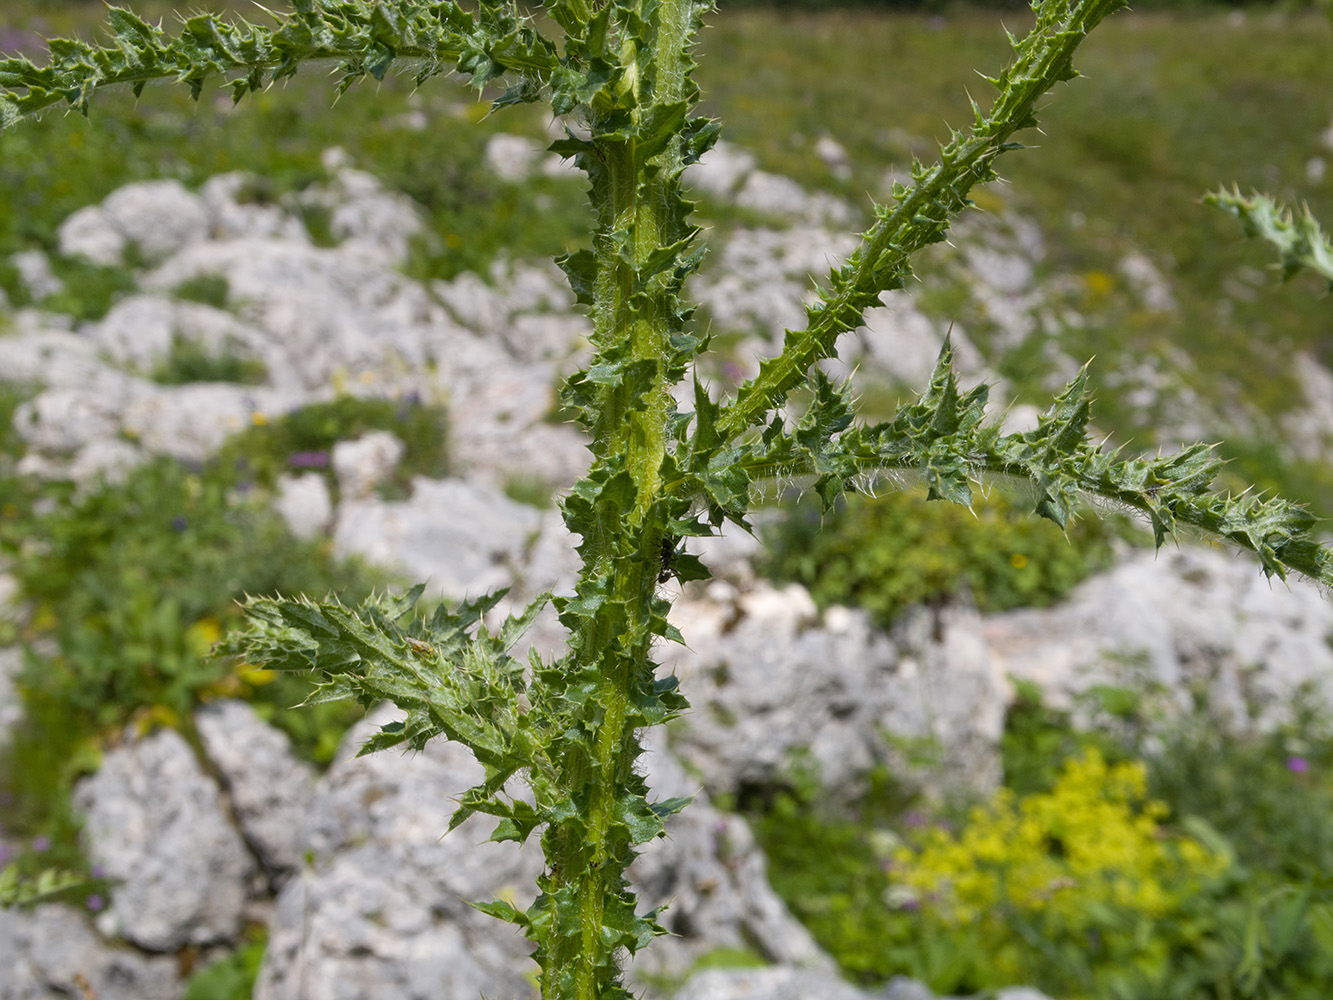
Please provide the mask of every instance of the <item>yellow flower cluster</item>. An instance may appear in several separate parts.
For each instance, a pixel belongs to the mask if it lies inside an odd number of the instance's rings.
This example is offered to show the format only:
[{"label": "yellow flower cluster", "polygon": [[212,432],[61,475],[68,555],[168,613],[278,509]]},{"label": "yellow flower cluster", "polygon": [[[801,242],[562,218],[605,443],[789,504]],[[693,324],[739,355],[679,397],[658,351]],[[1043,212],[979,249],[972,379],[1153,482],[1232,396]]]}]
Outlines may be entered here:
[{"label": "yellow flower cluster", "polygon": [[1098,908],[1107,904],[1151,917],[1162,917],[1199,889],[1201,881],[1220,873],[1230,862],[1187,836],[1168,836],[1160,824],[1168,809],[1163,803],[1146,799],[1146,768],[1139,761],[1108,765],[1098,752],[1091,750],[1067,762],[1052,792],[1019,798],[1004,788],[986,805],[974,809],[965,828],[957,836],[939,828],[927,833],[918,850],[903,849],[894,854],[895,881],[915,894],[917,902],[935,917],[956,926],[1008,910],[1049,917],[1071,932],[1089,924]]}]

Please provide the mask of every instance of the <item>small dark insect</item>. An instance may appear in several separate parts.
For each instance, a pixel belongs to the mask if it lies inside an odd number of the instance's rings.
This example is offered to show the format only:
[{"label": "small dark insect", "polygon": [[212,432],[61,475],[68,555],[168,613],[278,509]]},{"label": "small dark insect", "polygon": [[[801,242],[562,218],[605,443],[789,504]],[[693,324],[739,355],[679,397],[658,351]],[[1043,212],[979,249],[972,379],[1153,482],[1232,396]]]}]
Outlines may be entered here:
[{"label": "small dark insect", "polygon": [[668,534],[664,534],[661,541],[661,549],[660,553],[661,567],[658,577],[658,584],[667,582],[673,574],[673,567],[676,557],[676,538]]}]

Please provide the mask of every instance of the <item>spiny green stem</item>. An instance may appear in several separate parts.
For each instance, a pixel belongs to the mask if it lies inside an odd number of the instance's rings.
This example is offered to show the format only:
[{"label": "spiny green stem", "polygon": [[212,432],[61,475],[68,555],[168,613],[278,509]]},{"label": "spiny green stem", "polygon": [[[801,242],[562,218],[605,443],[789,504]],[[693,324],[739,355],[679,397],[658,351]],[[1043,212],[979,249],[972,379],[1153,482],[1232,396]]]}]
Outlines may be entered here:
[{"label": "spiny green stem", "polygon": [[110,25],[116,36],[116,46],[99,48],[79,41],[52,39],[50,64],[40,67],[21,57],[0,59],[0,131],[54,106],[67,105],[86,115],[94,92],[109,86],[130,85],[138,94],[147,83],[164,79],[186,83],[197,100],[208,80],[229,75],[234,100],[294,73],[301,62],[335,60],[343,71],[340,90],[365,74],[381,79],[395,63],[412,66],[418,82],[456,68],[479,86],[504,73],[513,72],[543,83],[558,65],[552,44],[525,23],[509,4],[482,3],[473,11],[443,0],[400,0],[370,4],[360,0],[301,0],[277,29],[238,20],[232,23],[212,13],[186,17],[175,36],[121,8],[109,7]]}]

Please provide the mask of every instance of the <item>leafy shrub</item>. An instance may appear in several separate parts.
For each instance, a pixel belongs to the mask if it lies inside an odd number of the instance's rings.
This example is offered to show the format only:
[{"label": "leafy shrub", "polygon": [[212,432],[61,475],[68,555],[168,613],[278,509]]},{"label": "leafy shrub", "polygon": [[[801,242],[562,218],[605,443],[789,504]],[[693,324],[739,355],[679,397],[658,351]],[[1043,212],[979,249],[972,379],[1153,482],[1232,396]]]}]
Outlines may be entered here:
[{"label": "leafy shrub", "polygon": [[41,307],[48,311],[67,314],[79,321],[94,321],[102,318],[119,297],[131,293],[136,287],[134,272],[130,267],[106,266],[94,264],[81,258],[67,258],[56,256],[51,260],[53,273],[63,282],[63,288],[42,300]]},{"label": "leafy shrub", "polygon": [[1065,533],[998,496],[976,504],[973,512],[952,504],[928,502],[907,493],[894,493],[872,500],[857,495],[822,520],[816,505],[798,504],[770,534],[768,572],[776,578],[803,583],[820,605],[849,604],[865,608],[879,623],[887,625],[909,605],[942,601],[967,590],[982,610],[993,611],[1029,605],[1045,605],[1067,594],[1079,581],[1111,560],[1110,531],[1101,521],[1080,521]]},{"label": "leafy shrub", "polygon": [[[1198,928],[1190,922],[1195,905],[1231,866],[1231,855],[1194,837],[1168,831],[1161,824],[1170,811],[1163,802],[1147,799],[1147,768],[1137,761],[1108,765],[1096,750],[1067,761],[1052,792],[1020,797],[1003,788],[992,801],[973,810],[966,826],[956,834],[937,828],[926,833],[914,849],[903,848],[894,855],[894,880],[914,893],[907,901],[920,909],[922,934],[946,938],[960,931],[970,947],[978,945],[984,958],[942,982],[937,969],[931,985],[940,990],[975,990],[1029,981],[1063,996],[1117,996],[1137,982],[1169,979],[1172,957]],[[1181,941],[1162,931],[1168,926],[1185,936]]]},{"label": "leafy shrub", "polygon": [[390,430],[404,442],[407,451],[387,489],[400,495],[406,492],[413,476],[442,477],[448,473],[447,420],[444,410],[412,398],[399,400],[346,396],[341,396],[331,401],[306,405],[279,418],[256,425],[231,438],[219,453],[218,464],[270,489],[281,474],[296,470],[316,470],[329,475],[330,487],[337,488],[330,472],[331,449],[339,441],[353,439],[373,430]]},{"label": "leafy shrub", "polygon": [[281,519],[258,503],[234,495],[228,477],[161,457],[136,470],[122,484],[106,486],[80,497],[66,491],[47,511],[31,513],[5,535],[22,596],[33,605],[30,629],[55,640],[59,653],[29,672],[26,685],[61,691],[61,700],[101,724],[114,724],[142,706],[158,705],[177,713],[186,712],[200,692],[219,680],[224,668],[205,656],[226,623],[237,615],[233,601],[254,589],[334,591],[351,585],[352,573],[333,566],[317,544],[293,540]]},{"label": "leafy shrub", "polygon": [[[1045,704],[1041,687],[1033,682],[1015,681],[1015,697],[1006,714],[1000,749],[1003,763],[1005,787],[1020,796],[1052,791],[1065,761],[1093,748],[1112,764],[1124,762],[1130,755],[1123,742],[1105,728],[1075,730],[1068,711],[1051,708]],[[1129,689],[1098,685],[1090,690],[1087,697],[1092,701],[1093,717],[1109,721],[1137,720],[1139,698]]]},{"label": "leafy shrub", "polygon": [[224,382],[255,385],[263,383],[267,377],[267,367],[259,360],[240,356],[228,350],[220,352],[210,351],[199,341],[177,336],[173,338],[170,351],[153,370],[151,378],[160,384],[177,385],[199,382]]},{"label": "leafy shrub", "polygon": [[243,945],[235,952],[195,973],[188,982],[183,1000],[250,1000],[263,958],[267,942],[266,935],[262,934]]},{"label": "leafy shrub", "polygon": [[176,298],[208,305],[220,310],[225,309],[228,303],[230,292],[229,282],[225,275],[212,273],[201,273],[185,280],[176,285],[173,291]]},{"label": "leafy shrub", "polygon": [[[888,818],[901,816],[908,799],[881,773],[866,797],[851,806],[838,807],[817,799],[817,787],[801,782],[798,787],[740,801],[759,843],[768,858],[769,881],[794,914],[809,929],[816,941],[836,959],[843,973],[858,982],[869,985],[913,964],[913,957],[932,943],[917,936],[914,918],[891,905],[887,862],[891,849],[900,842],[889,830]],[[922,813],[908,812],[912,822],[923,821]]]},{"label": "leafy shrub", "polygon": [[1149,760],[1149,781],[1153,796],[1170,803],[1174,819],[1197,815],[1226,833],[1243,865],[1285,880],[1333,889],[1328,873],[1333,872],[1333,735],[1326,719],[1308,708],[1298,711],[1292,723],[1263,737],[1244,737],[1226,727],[1195,720],[1172,730]]}]

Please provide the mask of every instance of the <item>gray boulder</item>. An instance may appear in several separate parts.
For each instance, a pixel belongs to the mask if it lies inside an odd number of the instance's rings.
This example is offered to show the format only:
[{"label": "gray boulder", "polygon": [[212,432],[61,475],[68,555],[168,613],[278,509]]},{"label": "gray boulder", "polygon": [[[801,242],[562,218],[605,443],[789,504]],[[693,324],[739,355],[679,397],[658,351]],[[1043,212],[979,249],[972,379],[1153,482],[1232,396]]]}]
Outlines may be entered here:
[{"label": "gray boulder", "polygon": [[400,193],[389,190],[372,174],[350,167],[342,150],[335,148],[324,151],[323,164],[334,175],[328,184],[314,187],[302,193],[302,200],[316,202],[330,209],[330,232],[340,242],[342,250],[385,259],[393,266],[406,260],[412,239],[423,227],[420,209],[413,201]]},{"label": "gray boulder", "polygon": [[209,232],[209,216],[202,200],[176,180],[155,180],[127,185],[110,194],[100,205],[87,207],[71,215],[58,230],[60,252],[66,255],[81,255],[95,263],[108,266],[122,263],[127,247],[134,246],[142,259],[150,264],[159,263],[190,244],[206,239]]},{"label": "gray boulder", "polygon": [[329,489],[324,477],[318,473],[306,473],[298,476],[284,475],[279,477],[276,486],[276,495],[273,502],[274,508],[283,519],[294,536],[300,539],[310,539],[321,535],[329,529],[332,523],[334,511]]},{"label": "gray boulder", "polygon": [[397,717],[388,707],[349,734],[343,756],[326,774],[308,811],[301,836],[312,861],[279,895],[264,963],[255,993],[256,1000],[360,1000],[367,997],[437,998],[485,995],[530,996],[528,948],[520,936],[471,908],[466,901],[499,897],[527,906],[542,865],[536,843],[524,847],[486,842],[490,822],[476,816],[444,837],[454,798],[482,778],[481,768],[463,747],[437,739],[420,754],[381,753],[361,758],[349,757],[374,728]]},{"label": "gray boulder", "polygon": [[724,140],[720,140],[698,162],[690,167],[685,175],[689,184],[695,191],[723,200],[729,200],[744,181],[756,169],[757,161],[754,155]]},{"label": "gray boulder", "polygon": [[83,836],[89,860],[103,868],[114,886],[110,905],[98,922],[106,934],[124,938],[150,951],[171,951],[185,946],[234,942],[240,929],[247,890],[255,865],[241,837],[231,823],[218,785],[203,771],[186,741],[173,730],[162,730],[142,740],[134,739],[107,753],[99,771],[77,785],[74,800],[85,821]]},{"label": "gray boulder", "polygon": [[343,500],[364,500],[372,495],[376,487],[392,474],[406,452],[406,446],[397,436],[387,431],[374,431],[366,434],[356,440],[340,441],[333,446],[331,461],[338,483],[340,495]]},{"label": "gray boulder", "polygon": [[[186,281],[205,275],[224,276],[241,324],[258,330],[273,347],[265,357],[273,384],[316,391],[354,379],[367,385],[398,384],[404,372],[423,371],[429,358],[426,341],[431,321],[444,319],[419,286],[398,275],[385,258],[342,248],[319,248],[300,241],[265,238],[240,238],[223,241],[206,241],[188,247],[142,278],[144,290],[167,292]],[[405,385],[426,390],[425,380]]]},{"label": "gray boulder", "polygon": [[[320,783],[301,831],[310,863],[280,893],[255,1000],[318,1000],[389,995],[419,997],[531,994],[529,946],[510,929],[468,907],[467,901],[501,898],[523,908],[531,903],[542,860],[536,840],[521,847],[486,840],[494,821],[476,816],[444,836],[454,799],[483,775],[472,755],[461,746],[436,739],[420,754],[381,753],[359,758],[350,756],[373,729],[399,716],[386,706],[349,734],[340,758]],[[669,838],[651,843],[629,872],[649,906],[670,902],[665,921],[675,933],[639,955],[631,969],[632,977],[681,976],[704,953],[720,946],[754,946],[775,960],[830,970],[831,963],[766,884],[764,864],[743,821],[716,813],[704,797],[668,822]],[[659,735],[647,760],[647,779],[657,799],[698,790],[661,746]]]},{"label": "gray boulder", "polygon": [[496,489],[455,479],[431,480],[419,477],[414,481],[410,500],[390,503],[375,498],[341,503],[334,532],[336,552],[340,555],[360,555],[377,564],[400,572],[414,582],[428,580],[433,592],[456,598],[473,597],[509,584],[539,528],[542,516],[535,508],[515,502]]},{"label": "gray boulder", "polygon": [[832,972],[795,969],[788,967],[769,967],[754,969],[712,969],[699,972],[688,980],[674,995],[673,1000],[869,1000],[868,994],[840,979]]},{"label": "gray boulder", "polygon": [[1132,554],[1111,571],[1086,580],[1065,602],[1047,609],[1026,609],[989,617],[983,633],[1000,671],[1039,684],[1053,706],[1076,706],[1080,695],[1099,683],[1145,689],[1167,711],[1188,709],[1199,697],[1217,718],[1239,728],[1271,729],[1288,718],[1295,699],[1307,696],[1326,709],[1333,709],[1333,654],[1326,638],[1333,633],[1333,608],[1314,585],[1296,578],[1286,584],[1268,581],[1250,560],[1213,549],[1185,547]]},{"label": "gray boulder", "polygon": [[0,1000],[65,1000],[72,997],[94,997],[98,1000],[179,1000],[183,988],[175,956],[147,956],[127,946],[107,943],[91,928],[85,915],[63,904],[45,904],[26,910],[0,908]]},{"label": "gray boulder", "polygon": [[55,274],[45,253],[39,250],[30,250],[12,254],[9,259],[10,265],[15,269],[32,299],[37,301],[59,292],[64,288],[64,284]]},{"label": "gray boulder", "polygon": [[[836,607],[821,616],[805,589],[794,585],[779,590],[762,580],[742,589],[721,581],[710,584],[701,596],[687,596],[673,607],[672,618],[690,644],[661,650],[664,667],[677,673],[694,709],[672,728],[672,749],[702,776],[706,788],[735,791],[748,784],[766,785],[789,778],[793,767],[813,765],[822,784],[838,793],[855,794],[861,777],[876,764],[887,763],[934,791],[965,788],[984,793],[994,788],[1000,777],[998,750],[1008,689],[1004,676],[985,648],[978,613],[966,606],[909,611],[888,635],[872,627],[865,613]],[[933,750],[937,763],[926,770],[910,765],[903,746]]]},{"label": "gray boulder", "polygon": [[526,137],[504,133],[494,134],[487,142],[484,151],[484,160],[491,173],[506,183],[518,184],[526,180],[536,168],[541,149],[539,144]]},{"label": "gray boulder", "polygon": [[285,734],[262,721],[248,704],[233,699],[207,704],[196,713],[195,720],[203,748],[229,796],[233,815],[245,840],[274,885],[279,885],[301,866],[300,828],[315,793],[315,774],[312,768],[295,758]]},{"label": "gray boulder", "polygon": [[[0,647],[0,749],[8,743],[10,732],[22,717],[23,710],[21,697],[14,685],[14,681],[22,667],[23,657],[21,648],[16,646]],[[0,575],[0,583],[11,578]]]},{"label": "gray boulder", "polygon": [[[756,969],[715,969],[703,971],[690,978],[674,995],[673,1000],[936,1000],[935,995],[921,982],[899,975],[877,990],[860,990],[830,973],[779,967]],[[1027,987],[1013,987],[995,991],[993,1000],[1050,1000],[1043,993]],[[962,1000],[942,997],[938,1000]]]},{"label": "gray boulder", "polygon": [[[759,349],[761,356],[771,351],[771,342],[781,337],[785,328],[801,329],[805,323],[804,302],[810,291],[810,274],[824,274],[855,248],[857,239],[845,233],[834,233],[818,226],[800,225],[787,229],[739,229],[731,233],[708,269],[690,281],[689,292],[706,308],[715,326],[728,331],[755,332],[766,342]],[[738,358],[745,354],[742,350],[735,351]]]},{"label": "gray boulder", "polygon": [[706,954],[719,948],[757,949],[768,961],[832,974],[836,967],[772,889],[767,879],[767,862],[744,819],[719,812],[665,747],[665,732],[658,730],[649,738],[643,773],[656,799],[693,795],[690,806],[667,821],[669,835],[643,846],[643,852],[627,872],[645,907],[667,906],[659,920],[670,933],[634,957],[629,968],[633,979],[649,982],[681,978]]},{"label": "gray boulder", "polygon": [[201,187],[199,193],[208,214],[211,240],[225,240],[239,238],[268,238],[308,243],[307,230],[296,217],[277,204],[253,197],[250,193],[263,185],[262,178],[240,171],[212,176]]},{"label": "gray boulder", "polygon": [[279,356],[277,347],[261,332],[243,323],[230,313],[202,303],[173,299],[164,294],[135,294],[117,301],[101,320],[84,326],[80,333],[96,344],[105,358],[112,363],[147,373],[167,355],[176,339],[197,343],[213,356],[228,352],[266,362]]}]

